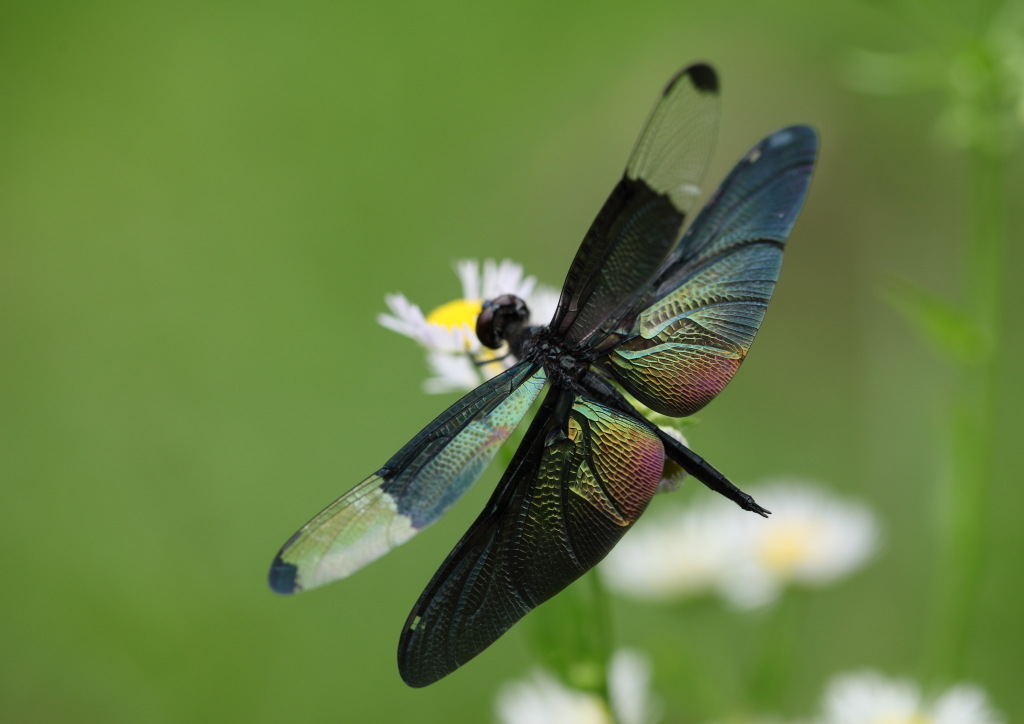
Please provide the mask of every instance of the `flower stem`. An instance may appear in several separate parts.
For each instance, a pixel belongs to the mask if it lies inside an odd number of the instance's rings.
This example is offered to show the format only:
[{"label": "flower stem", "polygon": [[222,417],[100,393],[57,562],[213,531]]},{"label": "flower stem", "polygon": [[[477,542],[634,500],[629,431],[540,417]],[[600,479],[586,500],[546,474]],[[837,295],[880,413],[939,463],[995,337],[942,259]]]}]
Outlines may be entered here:
[{"label": "flower stem", "polygon": [[613,625],[611,615],[609,595],[596,570],[592,569],[584,577],[589,583],[591,590],[591,599],[594,611],[594,618],[595,636],[603,663],[604,676],[602,678],[599,693],[603,699],[607,708],[609,724],[620,724],[616,711],[612,703],[608,674],[613,653]]},{"label": "flower stem", "polygon": [[[591,599],[594,611],[595,638],[598,642],[598,649],[604,662],[604,669],[605,675],[602,679],[601,689],[600,693],[610,705],[610,699],[607,674],[612,654],[612,639],[613,635],[608,595],[595,569],[591,570],[583,577],[589,582],[591,590]],[[614,721],[614,710],[609,707]]]},{"label": "flower stem", "polygon": [[612,652],[612,635],[607,594],[596,572],[590,571],[557,596],[536,608],[527,619],[528,640],[534,654],[542,665],[554,673],[567,685],[576,690],[590,693],[602,697],[610,717],[614,720],[614,711],[611,707],[607,674]]},{"label": "flower stem", "polygon": [[747,690],[750,703],[755,711],[777,711],[787,694],[797,656],[802,627],[807,615],[810,598],[806,591],[791,588],[786,590],[771,617],[762,628],[748,681]]},{"label": "flower stem", "polygon": [[975,364],[962,364],[951,410],[950,439],[950,466],[944,498],[945,507],[941,546],[941,574],[935,646],[930,662],[933,675],[942,680],[957,680],[964,675],[978,607],[978,593],[987,556],[987,520],[990,514],[1000,332],[1002,298],[1003,216],[1003,160],[999,155],[975,148],[970,155],[969,183],[972,227],[967,252],[967,300],[983,346]]}]

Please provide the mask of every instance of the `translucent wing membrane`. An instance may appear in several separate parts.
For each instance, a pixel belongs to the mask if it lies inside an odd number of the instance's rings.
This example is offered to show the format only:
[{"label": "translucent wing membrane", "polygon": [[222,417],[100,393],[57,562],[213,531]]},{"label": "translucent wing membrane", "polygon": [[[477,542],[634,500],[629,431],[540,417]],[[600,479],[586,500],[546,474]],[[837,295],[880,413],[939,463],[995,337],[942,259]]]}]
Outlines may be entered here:
[{"label": "translucent wing membrane", "polygon": [[693,209],[701,192],[701,186],[712,155],[720,114],[719,82],[716,73],[707,64],[694,64],[680,71],[668,84],[646,123],[627,164],[626,177],[632,179],[642,179],[654,192],[669,196],[676,208],[687,214]]},{"label": "translucent wing membrane", "polygon": [[542,368],[523,362],[477,388],[435,419],[379,470],[322,511],[284,545],[272,564],[268,582],[274,591],[286,594],[311,589],[347,576],[401,544],[440,518],[476,481],[535,400],[547,378]]},{"label": "translucent wing membrane", "polygon": [[629,311],[657,274],[677,240],[685,218],[694,205],[712,151],[719,118],[718,80],[711,66],[700,64],[687,67],[668,84],[642,131],[624,175],[593,222],[568,272],[551,327],[571,345],[590,342],[600,328],[614,329],[622,315]]},{"label": "translucent wing membrane", "polygon": [[410,614],[399,644],[399,669],[408,685],[422,687],[442,678],[481,652],[533,608],[550,598],[599,562],[645,509],[661,478],[665,448],[647,426],[592,400],[555,387],[548,396],[487,507],[435,575]]},{"label": "translucent wing membrane", "polygon": [[741,364],[763,319],[780,270],[784,245],[806,196],[817,150],[817,134],[807,126],[796,126],[777,131],[754,147],[735,167],[683,237],[652,289],[625,319],[627,338],[607,356],[605,368],[631,393],[650,408],[667,415],[684,416],[697,411],[721,391]]}]

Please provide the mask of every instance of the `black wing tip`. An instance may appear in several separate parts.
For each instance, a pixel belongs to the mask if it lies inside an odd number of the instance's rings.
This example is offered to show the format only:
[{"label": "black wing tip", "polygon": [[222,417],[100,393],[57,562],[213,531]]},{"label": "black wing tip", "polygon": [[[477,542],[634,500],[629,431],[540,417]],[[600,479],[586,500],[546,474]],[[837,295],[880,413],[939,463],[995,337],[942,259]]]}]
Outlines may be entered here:
[{"label": "black wing tip", "polygon": [[420,689],[435,683],[450,674],[455,669],[438,672],[432,668],[421,665],[417,666],[412,664],[409,660],[408,653],[403,645],[406,641],[403,635],[398,652],[398,665],[399,673],[404,683],[411,688]]},{"label": "black wing tip", "polygon": [[430,685],[445,677],[459,667],[450,668],[439,666],[440,662],[435,658],[429,665],[425,662],[422,654],[418,655],[414,652],[417,635],[423,631],[417,631],[423,620],[418,604],[410,613],[402,630],[397,651],[397,662],[400,676],[405,684],[411,688],[419,689]]},{"label": "black wing tip", "polygon": [[418,676],[419,672],[414,673],[405,671],[400,665],[399,672],[404,683],[411,688],[418,689],[423,688],[440,680],[441,677],[431,678],[419,678]]},{"label": "black wing tip", "polygon": [[681,78],[688,77],[693,86],[700,92],[718,94],[720,86],[718,76],[712,65],[702,62],[698,62],[689,65],[678,72],[669,82],[663,94],[667,95]]},{"label": "black wing tip", "polygon": [[298,570],[296,565],[282,561],[280,552],[275,558],[272,564],[268,577],[268,582],[271,590],[278,594],[287,595],[300,591],[301,588],[296,581]]}]

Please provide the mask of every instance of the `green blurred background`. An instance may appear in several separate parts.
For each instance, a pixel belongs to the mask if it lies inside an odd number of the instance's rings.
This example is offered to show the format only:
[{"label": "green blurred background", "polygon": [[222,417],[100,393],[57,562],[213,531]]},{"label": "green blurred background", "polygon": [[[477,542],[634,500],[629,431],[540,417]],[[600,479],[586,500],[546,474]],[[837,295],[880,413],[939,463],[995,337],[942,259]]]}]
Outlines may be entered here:
[{"label": "green blurred background", "polygon": [[[856,577],[814,597],[799,644],[798,675],[780,713],[807,716],[831,673],[868,666],[910,676],[921,670],[935,562],[935,486],[944,466],[939,444],[948,374],[877,295],[880,275],[893,269],[956,295],[963,223],[962,157],[937,145],[931,131],[941,94],[883,98],[856,95],[838,80],[845,54],[855,48],[900,49],[914,36],[871,3],[839,2],[458,3],[0,3],[0,543],[0,720],[14,722],[491,721],[494,690],[532,665],[520,626],[464,669],[427,690],[408,690],[397,675],[394,650],[405,615],[444,556],[475,516],[496,480],[493,470],[441,524],[349,580],[295,599],[271,595],[264,578],[276,548],[313,513],[377,467],[455,396],[424,396],[422,351],[374,322],[385,292],[401,290],[427,310],[459,295],[453,259],[509,256],[557,287],[584,232],[618,175],[655,95],[675,69],[697,58],[715,63],[723,82],[723,121],[710,178],[716,183],[749,146],[782,124],[811,123],[822,133],[820,165],[770,312],[741,375],[702,415],[690,443],[740,484],[779,474],[804,475],[874,505],[886,529],[884,554]],[[989,560],[968,671],[1012,721],[1024,718],[1024,592],[1020,422],[1022,271],[1021,163],[1010,162],[1006,321]],[[699,721],[707,671],[675,661],[675,645],[717,660],[740,631],[710,602],[689,621],[670,610],[616,602],[617,639],[655,655],[655,687],[668,701],[667,721]]]}]

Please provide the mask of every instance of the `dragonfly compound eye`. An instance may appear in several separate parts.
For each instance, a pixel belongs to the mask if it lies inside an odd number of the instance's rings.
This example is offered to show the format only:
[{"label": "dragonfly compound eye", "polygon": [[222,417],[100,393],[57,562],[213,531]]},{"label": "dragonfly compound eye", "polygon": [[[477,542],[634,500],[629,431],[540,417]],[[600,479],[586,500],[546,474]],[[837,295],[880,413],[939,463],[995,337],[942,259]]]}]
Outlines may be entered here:
[{"label": "dragonfly compound eye", "polygon": [[513,295],[503,295],[485,302],[476,323],[476,333],[478,338],[484,346],[494,349],[500,348],[505,340],[518,331],[529,320],[529,311],[524,301]]}]

